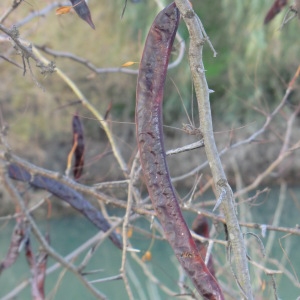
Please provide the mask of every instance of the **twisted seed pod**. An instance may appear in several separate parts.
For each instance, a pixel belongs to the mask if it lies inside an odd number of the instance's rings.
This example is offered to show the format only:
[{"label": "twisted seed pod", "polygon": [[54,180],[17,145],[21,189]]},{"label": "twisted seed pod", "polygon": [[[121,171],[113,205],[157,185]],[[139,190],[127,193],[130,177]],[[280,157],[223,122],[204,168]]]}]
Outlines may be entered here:
[{"label": "twisted seed pod", "polygon": [[164,85],[170,54],[178,26],[180,15],[178,10],[173,2],[158,14],[151,27],[147,37],[140,65],[138,78],[136,95],[137,99],[136,110],[137,137],[142,167],[148,191],[159,220],[163,228],[167,239],[174,251],[177,258],[197,289],[204,299],[216,300],[220,300],[224,299],[222,292],[215,278],[211,275],[202,258],[198,250],[182,215],[170,177],[167,165],[163,139],[162,116],[162,105]]}]

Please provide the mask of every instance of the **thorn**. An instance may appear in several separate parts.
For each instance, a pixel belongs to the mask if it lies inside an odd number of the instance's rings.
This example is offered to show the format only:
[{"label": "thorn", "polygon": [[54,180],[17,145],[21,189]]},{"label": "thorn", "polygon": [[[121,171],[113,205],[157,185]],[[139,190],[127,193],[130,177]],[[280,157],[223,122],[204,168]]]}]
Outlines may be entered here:
[{"label": "thorn", "polygon": [[140,251],[142,250],[129,247],[126,247],[126,251],[129,252],[135,252],[137,253],[142,252]]}]

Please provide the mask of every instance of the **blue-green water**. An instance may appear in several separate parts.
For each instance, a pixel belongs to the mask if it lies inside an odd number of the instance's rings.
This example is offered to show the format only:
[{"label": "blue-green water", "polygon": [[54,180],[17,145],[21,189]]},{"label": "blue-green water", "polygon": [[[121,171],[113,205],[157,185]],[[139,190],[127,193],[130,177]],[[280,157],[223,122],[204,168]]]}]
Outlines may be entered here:
[{"label": "blue-green water", "polygon": [[[62,255],[67,255],[87,240],[97,233],[97,229],[82,217],[67,217],[62,219],[52,220],[48,223],[50,225],[51,245],[56,251]],[[59,270],[47,276],[45,289],[47,295],[51,295],[50,299],[96,299],[85,288],[73,274]],[[96,270],[101,269],[101,271],[95,275],[90,275],[86,278],[93,280],[118,275],[121,264],[121,251],[117,249],[109,240],[100,246],[96,253],[88,265],[86,270]],[[162,241],[154,244],[152,249],[155,257],[149,266],[157,276],[171,287],[176,283],[177,277],[169,274],[176,271],[170,259],[172,253],[171,249],[166,242]],[[12,267],[4,271],[0,278],[0,299],[26,278],[30,277],[30,273],[23,251],[17,261]],[[95,283],[95,286],[110,299],[126,299],[126,292],[122,280],[100,283]],[[9,246],[9,241],[14,224],[12,223],[7,225],[1,230],[0,259],[3,259]],[[131,240],[141,250],[140,257],[145,253],[151,243],[151,239],[136,233]],[[145,275],[130,258],[129,263],[134,269],[134,273],[137,279],[147,285]],[[30,287],[26,287],[15,299],[31,299]],[[132,287],[136,299],[140,299],[139,292],[140,286],[134,287]],[[80,263],[84,255],[79,255],[76,262]],[[50,259],[48,263],[48,267],[52,265],[54,261]],[[46,222],[39,222],[43,227],[47,227]],[[84,250],[84,254],[88,252]]]},{"label": "blue-green water", "polygon": [[[54,249],[62,255],[67,255],[97,233],[97,229],[83,218],[77,216],[68,218],[52,219],[48,222],[38,221],[41,228],[50,228],[51,244]],[[74,275],[60,268],[47,277],[45,289],[48,299],[95,299]],[[151,249],[152,259],[147,266],[152,272],[174,292],[178,293],[177,283],[179,275],[174,263],[171,249],[165,241],[155,241]],[[91,280],[118,275],[121,264],[121,251],[115,248],[108,239],[98,250],[88,265],[87,270],[101,269],[101,272],[86,277]],[[132,283],[131,285],[135,299],[144,300],[161,299],[165,300],[174,299],[160,291],[158,287],[150,283],[139,266],[133,260],[129,259],[130,266],[133,271],[129,276]],[[17,261],[10,269],[4,271],[0,278],[0,299],[8,293],[24,280],[30,277],[30,273],[23,251]],[[271,223],[278,200],[278,189],[274,189],[270,194],[261,196],[262,206],[247,206],[253,217],[253,222],[266,223]],[[289,236],[281,240],[283,245],[288,251],[288,260],[285,266],[295,277],[300,275],[300,236]],[[280,225],[284,226],[293,227],[300,222],[299,215],[300,195],[299,190],[293,189],[294,197],[286,199],[282,213]],[[103,283],[95,283],[96,287],[110,299],[128,299],[122,279]],[[276,275],[276,281],[278,285],[278,293],[281,300],[295,300],[300,294],[300,289],[294,286],[285,275]],[[2,222],[0,229],[0,261],[5,257],[14,223],[5,224]],[[135,232],[130,240],[133,246],[141,250],[140,258],[151,244],[151,238],[140,233]],[[276,233],[276,239],[270,255],[275,259],[282,260],[285,256],[279,245],[278,239],[284,236],[284,233]],[[32,299],[29,285],[13,299]],[[140,220],[133,225],[146,228],[149,232],[149,223],[145,220]],[[219,259],[224,261],[225,250],[224,246],[217,246],[219,256],[224,256]],[[261,278],[269,285],[271,279],[264,274]],[[85,255],[80,255],[74,264],[80,263]],[[249,231],[261,234],[255,229],[243,229],[244,232]],[[268,292],[264,299],[274,299]],[[190,223],[195,216],[187,214]],[[49,258],[48,267],[55,262]],[[267,265],[272,269],[278,269],[274,266]],[[223,238],[222,233],[217,238]],[[251,243],[256,241],[251,238]],[[262,239],[263,243],[268,239]],[[254,267],[250,265],[250,271]],[[226,277],[226,273],[220,276]]]}]

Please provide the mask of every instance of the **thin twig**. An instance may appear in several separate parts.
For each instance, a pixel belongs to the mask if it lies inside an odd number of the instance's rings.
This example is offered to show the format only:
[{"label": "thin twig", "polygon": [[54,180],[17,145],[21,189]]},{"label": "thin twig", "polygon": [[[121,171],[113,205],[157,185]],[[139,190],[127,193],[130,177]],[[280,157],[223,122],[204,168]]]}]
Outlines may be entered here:
[{"label": "thin twig", "polygon": [[12,3],[11,7],[7,9],[7,10],[0,18],[0,23],[3,23],[9,16],[23,1],[24,0],[13,0]]},{"label": "thin twig", "polygon": [[120,272],[123,276],[123,278],[126,289],[129,299],[134,299],[133,296],[128,280],[126,272],[126,266],[128,240],[127,235],[129,222],[129,218],[132,212],[133,196],[133,182],[134,174],[136,171],[136,167],[138,160],[139,156],[138,153],[137,153],[133,162],[130,174],[130,178],[128,188],[127,206],[123,224],[122,232],[123,244],[122,261],[121,265]]},{"label": "thin twig", "polygon": [[[245,145],[250,144],[253,142],[269,128],[271,122],[274,118],[286,104],[286,102],[293,90],[293,86],[289,85],[290,86],[286,89],[285,94],[281,101],[271,114],[267,115],[266,118],[265,122],[260,129],[255,132],[249,136],[249,137],[229,146],[225,148],[219,152],[219,156],[221,157],[230,151],[231,151]],[[209,165],[208,161],[206,161],[198,166],[192,170],[188,172],[187,172],[183,175],[172,178],[172,181],[175,182],[183,180],[189,177],[193,176],[198,173],[206,167]]]}]

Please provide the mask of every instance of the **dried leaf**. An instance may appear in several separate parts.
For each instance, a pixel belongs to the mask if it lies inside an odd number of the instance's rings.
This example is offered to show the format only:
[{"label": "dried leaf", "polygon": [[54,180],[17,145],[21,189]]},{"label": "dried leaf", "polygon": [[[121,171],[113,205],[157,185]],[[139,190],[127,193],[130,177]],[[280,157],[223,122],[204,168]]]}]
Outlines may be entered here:
[{"label": "dried leaf", "polygon": [[131,66],[135,64],[139,64],[137,63],[139,62],[129,61],[127,62],[123,64],[122,63],[122,67],[127,67]]},{"label": "dried leaf", "polygon": [[131,226],[129,229],[128,227],[127,233],[127,237],[130,238],[132,237],[133,233],[133,229]]},{"label": "dried leaf", "polygon": [[144,255],[142,257],[142,261],[145,261],[143,262],[147,261],[151,261],[152,259],[152,253],[150,251],[146,251]]},{"label": "dried leaf", "polygon": [[63,6],[56,9],[56,15],[60,15],[69,13],[72,7],[73,6]]}]

